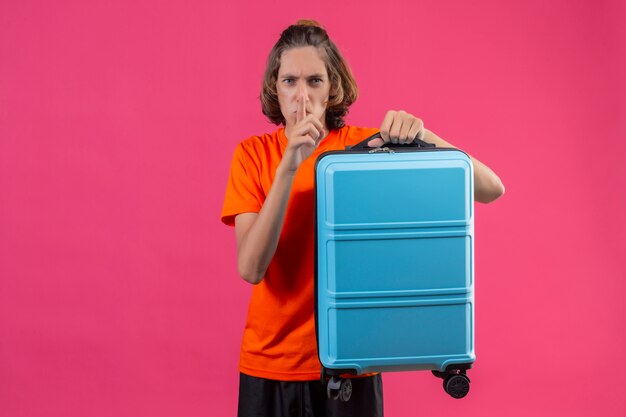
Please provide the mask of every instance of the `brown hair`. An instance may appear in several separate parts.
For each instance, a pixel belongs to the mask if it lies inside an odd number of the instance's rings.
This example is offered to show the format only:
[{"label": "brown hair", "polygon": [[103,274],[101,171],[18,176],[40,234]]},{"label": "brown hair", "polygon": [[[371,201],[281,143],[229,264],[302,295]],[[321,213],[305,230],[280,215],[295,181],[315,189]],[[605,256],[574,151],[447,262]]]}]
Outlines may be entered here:
[{"label": "brown hair", "polygon": [[284,51],[297,47],[314,46],[322,52],[330,82],[330,94],[326,112],[326,124],[330,130],[344,127],[344,118],[348,112],[349,108],[356,100],[358,96],[358,89],[356,83],[349,67],[336,46],[330,39],[326,31],[318,22],[311,20],[299,20],[296,24],[290,26],[282,32],[281,36],[270,52],[263,80],[261,95],[262,110],[271,122],[277,125],[285,124],[285,119],[281,112],[277,94],[276,84],[280,65],[280,59]]}]

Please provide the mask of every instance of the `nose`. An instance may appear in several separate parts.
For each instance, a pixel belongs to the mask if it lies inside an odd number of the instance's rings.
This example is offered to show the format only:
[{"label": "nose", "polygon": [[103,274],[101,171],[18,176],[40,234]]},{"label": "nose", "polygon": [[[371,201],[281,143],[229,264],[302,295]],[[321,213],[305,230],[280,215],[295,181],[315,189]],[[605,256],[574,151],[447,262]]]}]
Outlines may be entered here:
[{"label": "nose", "polygon": [[303,101],[306,103],[308,99],[308,92],[307,87],[305,82],[301,82],[300,84],[299,82],[298,93],[298,102]]}]

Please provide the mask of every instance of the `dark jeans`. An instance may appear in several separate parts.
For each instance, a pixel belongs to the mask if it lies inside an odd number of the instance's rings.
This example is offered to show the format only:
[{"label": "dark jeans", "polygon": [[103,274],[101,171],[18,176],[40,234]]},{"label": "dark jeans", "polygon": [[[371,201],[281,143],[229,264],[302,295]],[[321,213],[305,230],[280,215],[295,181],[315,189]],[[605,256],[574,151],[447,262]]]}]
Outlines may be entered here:
[{"label": "dark jeans", "polygon": [[352,396],[348,402],[328,399],[325,386],[319,380],[313,381],[295,382],[277,381],[249,376],[241,373],[240,377],[238,417],[383,417],[383,396],[382,379],[380,374],[368,377],[352,379]]}]

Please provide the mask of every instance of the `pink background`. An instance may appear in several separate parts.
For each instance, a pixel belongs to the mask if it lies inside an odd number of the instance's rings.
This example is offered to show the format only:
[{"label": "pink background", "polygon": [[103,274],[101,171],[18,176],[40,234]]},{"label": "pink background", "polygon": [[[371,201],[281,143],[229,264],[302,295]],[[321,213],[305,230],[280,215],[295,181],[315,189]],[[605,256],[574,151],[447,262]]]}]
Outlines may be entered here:
[{"label": "pink background", "polygon": [[273,129],[260,113],[259,86],[267,54],[283,29],[300,17],[314,17],[324,24],[352,66],[362,92],[347,121],[354,125],[379,126],[386,109],[404,109],[422,118],[428,128],[487,163],[500,175],[508,190],[500,202],[476,208],[476,360],[470,395],[462,401],[450,399],[428,372],[385,374],[385,407],[388,416],[431,415],[500,416],[619,416],[626,407],[625,255],[626,235],[626,10],[624,1],[443,1],[259,2],[160,1],[60,2],[3,0],[0,4],[0,416],[233,416],[237,405],[238,353],[250,289],[236,274],[234,231],[218,222],[232,150],[241,139]]}]

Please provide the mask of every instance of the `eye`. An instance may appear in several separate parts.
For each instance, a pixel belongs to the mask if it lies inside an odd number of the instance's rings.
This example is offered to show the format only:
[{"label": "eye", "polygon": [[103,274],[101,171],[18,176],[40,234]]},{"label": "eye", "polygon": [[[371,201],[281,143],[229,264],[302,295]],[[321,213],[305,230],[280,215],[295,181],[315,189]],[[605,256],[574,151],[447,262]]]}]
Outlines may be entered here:
[{"label": "eye", "polygon": [[288,85],[292,84],[294,80],[291,78],[285,78],[287,79],[283,79],[283,83],[288,84]]}]

